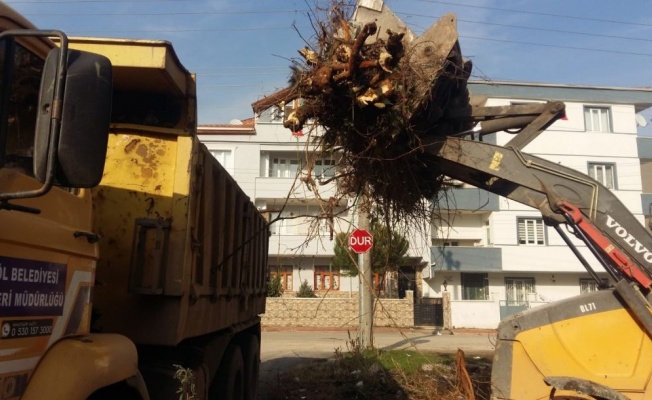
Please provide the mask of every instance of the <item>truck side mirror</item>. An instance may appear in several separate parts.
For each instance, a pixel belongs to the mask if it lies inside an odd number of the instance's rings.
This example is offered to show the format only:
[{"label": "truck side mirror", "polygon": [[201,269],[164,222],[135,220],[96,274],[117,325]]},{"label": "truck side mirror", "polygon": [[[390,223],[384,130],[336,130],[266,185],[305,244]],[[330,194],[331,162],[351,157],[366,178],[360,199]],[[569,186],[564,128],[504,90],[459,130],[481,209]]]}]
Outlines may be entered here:
[{"label": "truck side mirror", "polygon": [[52,173],[55,185],[80,188],[89,188],[97,185],[101,181],[106,154],[111,111],[112,85],[112,71],[110,62],[105,56],[74,50],[68,50],[66,76],[58,83],[65,85],[62,102],[56,101],[57,79],[60,72],[60,48],[54,48],[49,53],[45,62],[41,86],[36,126],[34,149],[34,175],[43,184]]}]

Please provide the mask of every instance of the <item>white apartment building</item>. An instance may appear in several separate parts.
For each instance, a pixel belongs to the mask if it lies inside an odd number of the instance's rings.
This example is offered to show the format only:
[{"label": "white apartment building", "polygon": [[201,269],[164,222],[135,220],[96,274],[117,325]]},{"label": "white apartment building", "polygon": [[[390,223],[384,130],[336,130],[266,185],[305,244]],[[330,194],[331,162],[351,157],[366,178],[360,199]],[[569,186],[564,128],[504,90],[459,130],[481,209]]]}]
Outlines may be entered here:
[{"label": "white apartment building", "polygon": [[[269,273],[281,275],[284,292],[296,291],[305,280],[318,293],[327,293],[332,297],[357,295],[359,286],[358,277],[352,277],[330,268],[330,260],[334,253],[335,235],[339,232],[349,232],[356,229],[356,210],[344,211],[348,203],[335,205],[334,212],[337,216],[334,220],[335,230],[332,236],[327,218],[327,200],[336,193],[336,181],[323,184],[335,175],[335,158],[322,155],[312,147],[307,145],[308,135],[298,136],[282,126],[283,110],[273,106],[255,116],[253,120],[239,121],[232,125],[200,126],[198,132],[200,139],[231,174],[260,210],[272,220],[279,216],[283,218],[272,225],[269,249]],[[408,254],[409,260],[395,285],[400,296],[406,291],[416,289],[417,275],[425,265],[429,265],[430,241],[421,236],[420,240],[413,239]],[[302,181],[308,165],[314,165],[312,175],[317,181],[316,187],[310,187]]]},{"label": "white apartment building", "polygon": [[[425,275],[422,295],[426,297],[441,297],[444,291],[450,292],[452,325],[460,327],[494,328],[501,318],[518,310],[577,295],[586,291],[595,290],[597,286],[555,230],[544,225],[538,211],[505,198],[468,187],[451,191],[457,208],[445,214],[450,226],[432,228],[432,258],[435,265],[430,275]],[[652,141],[645,147],[638,138],[636,114],[652,106],[652,89],[589,87],[517,83],[471,83],[469,87],[474,97],[487,97],[486,106],[500,106],[533,101],[560,100],[566,104],[566,118],[556,122],[522,150],[585,173],[609,187],[642,224],[650,213],[650,181],[646,186],[642,177],[641,159],[652,158]],[[506,144],[513,136],[505,132],[484,136],[485,141],[500,145]],[[578,248],[606,280],[607,275],[582,243],[577,241]]]},{"label": "white apartment building", "polygon": [[[398,285],[399,289],[414,289],[418,297],[433,298],[450,297],[452,327],[495,328],[502,317],[516,311],[596,289],[596,285],[555,231],[545,226],[538,211],[510,200],[470,187],[464,187],[450,191],[456,210],[442,210],[442,217],[447,223],[433,225],[429,238],[411,238],[410,263],[403,268]],[[306,160],[315,156],[311,148],[306,152],[306,136],[295,136],[282,126],[282,111],[274,106],[242,124],[199,127],[200,138],[229,171],[261,211],[289,218],[273,225],[270,241],[269,269],[281,273],[285,290],[296,291],[304,279],[317,290],[329,289],[349,296],[358,291],[358,278],[347,277],[328,267],[334,248],[325,220],[314,219],[322,214],[324,205],[300,179]],[[652,140],[638,139],[636,114],[652,106],[652,89],[615,88],[519,83],[491,83],[469,82],[473,97],[485,99],[487,107],[517,103],[559,100],[565,102],[567,118],[556,122],[523,150],[588,174],[608,186],[643,224],[652,212],[652,179],[646,185],[641,176],[648,170],[652,178]],[[323,157],[315,163],[317,176],[327,179],[334,174],[334,158]],[[337,221],[337,231],[347,232],[355,228],[353,214],[344,213]],[[482,140],[501,145],[507,143],[513,135],[501,132],[485,136]],[[328,199],[335,189],[335,182],[319,187],[320,198]],[[592,257],[581,243],[578,248],[591,261]],[[596,262],[595,269],[608,278]]]}]

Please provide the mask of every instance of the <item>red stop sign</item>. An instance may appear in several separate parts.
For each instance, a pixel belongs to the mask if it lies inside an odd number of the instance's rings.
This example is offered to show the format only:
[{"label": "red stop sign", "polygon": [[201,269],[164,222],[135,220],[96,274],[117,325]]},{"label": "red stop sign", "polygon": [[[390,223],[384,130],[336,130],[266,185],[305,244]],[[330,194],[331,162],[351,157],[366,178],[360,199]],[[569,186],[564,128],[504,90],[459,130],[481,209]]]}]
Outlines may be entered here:
[{"label": "red stop sign", "polygon": [[349,235],[348,241],[350,248],[356,253],[366,253],[372,248],[373,244],[373,237],[371,233],[364,229],[356,229]]}]

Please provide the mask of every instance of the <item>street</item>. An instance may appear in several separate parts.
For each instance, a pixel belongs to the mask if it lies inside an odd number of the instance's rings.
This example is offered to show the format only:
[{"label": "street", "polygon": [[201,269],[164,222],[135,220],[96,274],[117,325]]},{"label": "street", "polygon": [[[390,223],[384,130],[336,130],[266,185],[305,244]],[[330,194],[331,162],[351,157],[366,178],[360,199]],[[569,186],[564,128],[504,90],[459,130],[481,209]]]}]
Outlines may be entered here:
[{"label": "street", "polygon": [[[279,372],[285,371],[302,363],[333,357],[336,348],[346,352],[349,339],[348,331],[342,330],[280,330],[278,331],[263,331],[262,336],[261,362],[258,400],[266,400],[266,388],[277,376]],[[374,333],[374,343],[376,348],[388,350],[413,348],[420,351],[428,352],[453,353],[461,349],[468,355],[476,355],[488,356],[494,351],[495,333],[482,331],[438,335],[431,329],[407,329],[401,330],[395,329],[379,328]],[[354,330],[350,332],[352,339],[356,337],[358,331]]]}]

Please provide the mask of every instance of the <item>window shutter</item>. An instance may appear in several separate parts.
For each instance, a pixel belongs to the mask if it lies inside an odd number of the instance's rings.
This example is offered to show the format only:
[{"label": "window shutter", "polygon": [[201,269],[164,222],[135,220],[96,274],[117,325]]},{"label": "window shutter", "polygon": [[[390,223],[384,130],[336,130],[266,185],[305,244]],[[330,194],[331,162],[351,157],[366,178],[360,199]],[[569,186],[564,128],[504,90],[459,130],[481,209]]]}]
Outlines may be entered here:
[{"label": "window shutter", "polygon": [[533,223],[536,224],[536,243],[540,245],[544,245],[544,225],[542,221],[543,220],[533,220]]},{"label": "window shutter", "polygon": [[538,218],[519,218],[517,223],[518,229],[518,244],[535,245],[545,245],[544,226],[542,219]]}]

